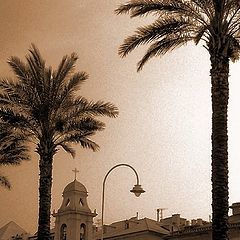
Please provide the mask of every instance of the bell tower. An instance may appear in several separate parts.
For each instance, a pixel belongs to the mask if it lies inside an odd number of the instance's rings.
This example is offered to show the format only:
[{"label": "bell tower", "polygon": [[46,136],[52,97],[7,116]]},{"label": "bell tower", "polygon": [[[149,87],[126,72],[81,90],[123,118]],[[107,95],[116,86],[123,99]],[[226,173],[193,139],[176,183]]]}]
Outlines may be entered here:
[{"label": "bell tower", "polygon": [[84,185],[76,180],[77,169],[74,169],[75,177],[74,181],[70,183],[64,188],[62,205],[57,212],[52,215],[55,217],[55,235],[54,240],[93,240],[93,217],[97,216],[96,212],[91,212],[87,202],[87,190]]}]

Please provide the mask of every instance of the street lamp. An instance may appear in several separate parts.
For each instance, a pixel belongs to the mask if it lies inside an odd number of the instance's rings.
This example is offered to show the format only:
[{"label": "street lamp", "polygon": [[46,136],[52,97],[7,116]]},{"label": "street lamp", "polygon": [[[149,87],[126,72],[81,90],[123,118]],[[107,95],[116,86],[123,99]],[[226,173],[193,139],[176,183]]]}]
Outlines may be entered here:
[{"label": "street lamp", "polygon": [[113,167],[109,170],[105,176],[103,181],[103,185],[102,190],[103,188],[102,197],[102,210],[101,214],[102,220],[101,240],[103,240],[103,231],[104,221],[103,223],[104,215],[104,204],[105,190],[105,186],[106,180],[109,174],[116,168],[121,166],[125,166],[131,168],[134,172],[136,176],[137,182],[134,186],[132,190],[129,191],[133,193],[134,193],[136,197],[138,197],[143,193],[145,192],[139,183],[139,179],[138,175],[136,171],[131,165],[122,163],[123,164],[118,164]]}]

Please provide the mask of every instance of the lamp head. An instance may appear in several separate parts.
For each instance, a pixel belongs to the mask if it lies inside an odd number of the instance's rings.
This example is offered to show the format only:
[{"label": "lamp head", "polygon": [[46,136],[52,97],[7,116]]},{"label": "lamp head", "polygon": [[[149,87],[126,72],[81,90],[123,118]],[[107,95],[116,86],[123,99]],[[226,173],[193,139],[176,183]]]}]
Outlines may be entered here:
[{"label": "lamp head", "polygon": [[142,189],[144,188],[141,187],[141,185],[137,184],[135,185],[134,186],[132,190],[129,191],[133,193],[134,193],[136,197],[138,197],[142,194],[140,193],[144,193],[146,191]]}]

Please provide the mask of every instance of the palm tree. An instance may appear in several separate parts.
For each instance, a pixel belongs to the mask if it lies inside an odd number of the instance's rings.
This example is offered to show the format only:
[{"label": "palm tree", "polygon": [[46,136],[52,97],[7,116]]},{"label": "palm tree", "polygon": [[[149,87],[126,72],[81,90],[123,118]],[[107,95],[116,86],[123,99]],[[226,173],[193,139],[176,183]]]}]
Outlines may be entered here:
[{"label": "palm tree", "polygon": [[118,109],[112,104],[108,102],[98,101],[94,102],[77,95],[81,85],[87,80],[88,76],[85,72],[78,72],[74,73],[74,67],[78,57],[74,52],[72,55],[63,57],[57,69],[53,71],[51,67],[46,67],[44,61],[36,47],[32,45],[26,58],[26,63],[22,62],[18,57],[11,57],[8,62],[16,76],[16,80],[6,79],[0,80],[0,88],[2,92],[0,95],[0,118],[3,123],[11,125],[15,132],[19,132],[27,138],[23,140],[24,146],[29,142],[34,143],[36,147],[36,151],[39,156],[39,169],[40,173],[39,186],[39,203],[38,240],[50,240],[50,219],[52,176],[53,159],[59,148],[63,149],[74,157],[75,153],[74,149],[70,144],[79,144],[84,148],[88,148],[97,151],[100,147],[90,138],[98,131],[104,130],[106,124],[96,119],[96,116],[101,116],[116,117],[118,114]]},{"label": "palm tree", "polygon": [[[24,160],[29,160],[27,147],[23,145],[23,141],[24,137],[21,133],[14,132],[8,124],[1,124],[0,127],[0,147],[1,151],[0,158],[0,165],[4,166],[11,165],[18,165]],[[0,185],[1,185],[9,189],[11,188],[11,185],[6,176],[0,175]]]},{"label": "palm tree", "polygon": [[152,24],[137,28],[136,32],[131,36],[127,37],[119,49],[120,56],[124,57],[140,45],[149,44],[149,48],[138,63],[138,71],[141,70],[145,63],[151,58],[157,56],[161,56],[174,49],[192,41],[198,44],[200,40],[204,41],[204,45],[210,55],[211,69],[212,119],[212,210],[213,214],[212,221],[212,240],[219,240],[228,239],[228,145],[227,122],[227,113],[229,93],[228,79],[229,73],[229,60],[236,61],[239,57],[240,46],[239,42],[240,32],[240,5],[239,0],[131,0],[127,3],[121,5],[115,10],[117,14],[130,14],[131,17],[138,17],[152,14],[157,18]]}]

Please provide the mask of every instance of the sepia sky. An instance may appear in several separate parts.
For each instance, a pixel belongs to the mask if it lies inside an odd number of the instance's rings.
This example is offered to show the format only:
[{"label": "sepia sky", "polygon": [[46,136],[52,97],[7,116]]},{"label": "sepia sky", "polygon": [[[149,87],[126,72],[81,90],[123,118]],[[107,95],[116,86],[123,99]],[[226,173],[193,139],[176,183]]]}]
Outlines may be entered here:
[{"label": "sepia sky", "polygon": [[[106,130],[97,134],[94,139],[101,147],[101,151],[94,153],[76,146],[77,152],[75,160],[63,151],[58,152],[54,160],[52,199],[52,210],[60,207],[62,199],[61,195],[64,187],[75,178],[72,170],[76,167],[80,172],[76,178],[85,185],[89,193],[88,202],[91,209],[96,209],[98,214],[95,221],[101,217],[101,192],[103,178],[110,168],[119,163],[131,164],[137,170],[142,185],[146,192],[138,198],[128,192],[136,182],[133,172],[125,167],[116,169],[109,175],[106,185],[105,223],[129,218],[139,213],[139,217],[147,217],[156,219],[156,208],[165,208],[164,217],[177,213],[188,219],[201,218],[208,220],[211,210],[211,102],[209,69],[210,65],[208,54],[201,42],[197,47],[190,44],[163,57],[150,60],[140,73],[136,73],[136,64],[146,49],[143,46],[122,60],[117,54],[118,47],[126,36],[133,32],[134,28],[145,23],[146,19],[131,19],[127,16],[115,16],[114,9],[125,0],[20,0],[0,0],[0,77],[12,76],[6,61],[12,55],[24,58],[31,43],[35,43],[48,64],[56,67],[63,55],[75,52],[80,56],[75,70],[85,71],[91,76],[78,93],[88,99],[109,101],[117,105],[121,113],[117,119],[103,119],[107,125]],[[12,220],[31,233],[36,232],[38,207],[38,156],[32,150],[32,160],[16,167],[1,167],[1,173],[8,176],[12,184],[12,191],[0,187],[0,227]],[[240,100],[239,63],[231,64],[230,81],[229,124],[229,203],[240,201],[239,173],[240,169],[240,109],[239,104]]]}]

